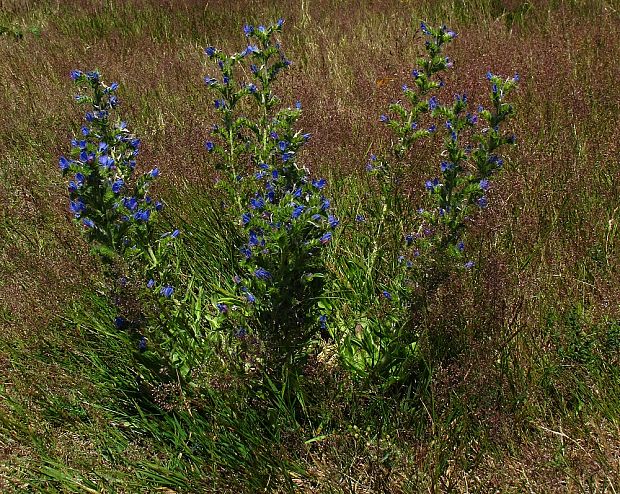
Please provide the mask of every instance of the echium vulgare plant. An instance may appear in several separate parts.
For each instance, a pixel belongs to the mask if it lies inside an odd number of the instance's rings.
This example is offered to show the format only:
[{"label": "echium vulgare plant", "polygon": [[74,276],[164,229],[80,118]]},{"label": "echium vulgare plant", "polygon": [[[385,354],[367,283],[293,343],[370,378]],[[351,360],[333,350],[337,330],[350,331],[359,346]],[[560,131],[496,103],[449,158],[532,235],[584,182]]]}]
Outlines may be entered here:
[{"label": "echium vulgare plant", "polygon": [[78,103],[91,106],[85,115],[85,122],[81,129],[81,135],[72,139],[70,157],[60,156],[59,165],[64,177],[69,177],[68,189],[70,200],[70,209],[75,219],[83,228],[87,239],[92,243],[95,250],[106,258],[124,254],[129,250],[147,252],[153,233],[153,221],[163,204],[150,198],[149,187],[159,173],[156,167],[134,180],[133,176],[140,144],[140,140],[128,130],[126,122],[119,119],[112,120],[111,116],[118,105],[117,83],[106,85],[98,71],[84,72],[75,69],[70,75],[82,92],[75,97]]},{"label": "echium vulgare plant", "polygon": [[[215,128],[221,143],[207,143],[207,148],[224,156],[243,146],[249,151],[252,174],[245,181],[254,187],[240,202],[243,208],[239,220],[247,240],[240,248],[239,271],[235,279],[238,295],[233,307],[221,302],[217,307],[238,335],[254,334],[265,348],[265,368],[271,371],[285,371],[296,368],[303,359],[310,343],[325,323],[325,316],[319,312],[317,301],[323,289],[326,272],[322,251],[332,238],[332,231],[340,222],[330,211],[330,200],[324,196],[325,179],[310,179],[309,172],[298,163],[298,152],[310,136],[294,129],[301,112],[301,106],[298,102],[294,108],[282,107],[278,98],[273,92],[273,84],[280,72],[290,65],[274,35],[281,31],[283,20],[271,26],[243,27],[249,45],[239,54],[228,56],[211,47],[206,50],[211,59],[216,60],[223,74],[222,82],[207,79],[208,84],[224,98],[215,104],[220,110],[237,98],[227,96],[226,87],[232,80],[231,64],[237,62],[249,65],[248,77],[236,94],[247,95],[254,108],[253,115],[231,119],[226,111],[222,110],[222,125]],[[223,130],[233,121],[238,125],[233,134]],[[246,140],[243,144],[236,142],[237,137]]]},{"label": "echium vulgare plant", "polygon": [[[382,233],[383,221],[392,218],[397,225],[392,231],[401,237],[390,253],[396,257],[396,269],[382,282],[384,290],[378,296],[384,304],[391,306],[390,317],[377,318],[374,324],[363,326],[360,335],[345,335],[341,353],[346,363],[362,374],[378,376],[390,385],[409,378],[407,367],[417,359],[417,345],[420,335],[415,322],[429,295],[445,282],[455,268],[472,268],[473,262],[465,257],[465,239],[468,220],[479,210],[488,206],[487,193],[492,175],[502,167],[503,161],[498,152],[499,146],[515,143],[515,136],[503,134],[500,127],[514,112],[514,107],[504,99],[516,86],[518,76],[505,80],[488,72],[487,77],[491,85],[491,108],[479,107],[477,113],[468,112],[468,100],[466,94],[457,94],[450,103],[442,104],[433,92],[443,87],[443,81],[434,77],[453,63],[441,53],[444,45],[455,38],[456,34],[444,26],[436,29],[422,22],[421,31],[427,37],[425,44],[428,57],[418,59],[419,67],[412,71],[414,87],[402,86],[406,101],[392,104],[388,115],[382,115],[380,119],[394,131],[395,137],[390,148],[380,157],[371,156],[367,169],[376,174],[381,189],[383,206],[378,233]],[[425,182],[429,200],[426,208],[420,208],[413,217],[407,214],[407,198],[400,184],[412,157],[410,151],[417,140],[439,130],[445,128],[444,146],[440,153],[439,175]],[[425,129],[420,123],[425,114],[436,122]],[[377,247],[371,253],[371,270],[373,258],[379,252]]]},{"label": "echium vulgare plant", "polygon": [[[178,230],[160,235],[155,222],[164,205],[150,196],[149,188],[159,174],[157,167],[135,178],[136,159],[139,151],[140,140],[128,130],[126,122],[111,117],[118,105],[117,83],[106,85],[98,71],[83,72],[75,69],[70,75],[81,91],[76,97],[77,102],[89,106],[79,137],[73,138],[69,157],[62,156],[58,163],[64,176],[69,178],[68,190],[70,199],[70,209],[76,221],[82,228],[95,253],[100,255],[113,270],[108,273],[118,278],[118,291],[113,298],[120,312],[114,323],[119,329],[130,327],[140,330],[133,314],[127,313],[126,302],[135,296],[128,292],[126,274],[119,277],[118,268],[125,272],[128,267],[130,277],[137,276],[149,288],[154,290],[162,308],[166,308],[174,290],[170,283],[175,267],[171,245],[179,234]],[[144,351],[146,339],[141,338],[140,349]]]},{"label": "echium vulgare plant", "polygon": [[[416,142],[435,133],[438,128],[428,120],[436,106],[437,98],[433,95],[445,85],[440,73],[453,66],[452,61],[443,54],[445,46],[456,37],[456,33],[444,27],[436,30],[422,23],[422,31],[428,38],[425,43],[426,56],[418,59],[419,68],[412,70],[413,85],[402,85],[404,100],[390,104],[388,114],[381,115],[380,120],[392,130],[394,135],[391,146],[381,154],[371,156],[366,167],[367,171],[376,177],[381,195],[380,199],[381,209],[376,215],[378,220],[373,249],[370,254],[369,267],[369,277],[377,259],[395,255],[408,227],[409,212],[411,208],[403,187],[408,170],[411,166],[412,150]],[[385,234],[391,238],[384,239]]]},{"label": "echium vulgare plant", "polygon": [[[448,264],[448,258],[462,259],[467,222],[478,209],[484,209],[488,203],[486,194],[491,176],[502,167],[503,159],[497,153],[499,147],[505,144],[515,144],[515,135],[505,135],[499,127],[514,113],[514,107],[504,100],[517,85],[518,75],[505,80],[488,71],[487,78],[491,85],[491,109],[479,106],[477,114],[468,111],[467,94],[456,94],[450,103],[442,104],[436,95],[427,98],[429,91],[443,86],[443,82],[432,80],[432,76],[442,70],[452,66],[452,62],[441,54],[442,46],[455,38],[456,34],[445,27],[434,28],[422,22],[421,30],[427,38],[425,45],[429,57],[419,59],[419,67],[411,72],[418,92],[404,86],[404,94],[411,104],[408,110],[401,102],[389,105],[394,117],[382,116],[382,120],[394,130],[396,138],[389,153],[397,164],[386,160],[371,160],[370,169],[377,169],[379,174],[394,176],[394,168],[402,175],[403,161],[415,140],[443,128],[446,134],[439,167],[440,175],[425,181],[425,187],[429,194],[430,202],[427,208],[418,209],[414,229],[407,224],[399,259],[406,267],[413,267],[412,259],[419,259],[414,263],[437,272],[438,264]],[[413,131],[418,125],[417,116],[426,112],[441,125],[432,124],[428,129]],[[402,199],[394,185],[389,185],[390,190]],[[432,261],[430,265],[425,264],[421,255]],[[467,261],[466,266],[470,267],[472,263]]]}]

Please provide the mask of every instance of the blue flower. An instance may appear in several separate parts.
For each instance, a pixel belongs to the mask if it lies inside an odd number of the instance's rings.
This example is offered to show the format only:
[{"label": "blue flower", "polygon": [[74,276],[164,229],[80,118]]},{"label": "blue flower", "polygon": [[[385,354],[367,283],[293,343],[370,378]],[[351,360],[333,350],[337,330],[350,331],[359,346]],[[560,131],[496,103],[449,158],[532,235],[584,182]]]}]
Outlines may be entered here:
[{"label": "blue flower", "polygon": [[433,111],[438,105],[438,101],[436,97],[437,96],[434,96],[430,98],[428,102],[428,106],[429,110]]},{"label": "blue flower", "polygon": [[95,157],[94,153],[88,153],[85,151],[81,151],[79,159],[84,163],[91,163],[94,161],[94,157]]},{"label": "blue flower", "polygon": [[327,316],[325,315],[320,315],[318,320],[319,320],[321,330],[322,329],[327,329]]},{"label": "blue flower", "polygon": [[293,219],[297,219],[303,212],[305,210],[305,206],[303,205],[296,205],[291,215]]},{"label": "blue flower", "polygon": [[141,353],[145,352],[147,349],[147,338],[143,336],[141,336],[139,341],[138,344],[138,348]]},{"label": "blue flower", "polygon": [[416,69],[412,70],[412,76],[415,80],[416,79],[420,76],[420,72]]},{"label": "blue flower", "polygon": [[157,178],[159,175],[159,171],[157,167],[153,169],[149,172],[149,173],[152,178]]},{"label": "blue flower", "polygon": [[154,279],[149,279],[149,281],[147,283],[147,288],[154,288],[152,287],[156,284],[155,283]]},{"label": "blue flower", "polygon": [[216,51],[216,49],[212,46],[208,46],[210,47],[205,48],[205,54],[211,58],[215,55]]},{"label": "blue flower", "polygon": [[96,71],[91,71],[86,74],[86,75],[89,80],[96,82],[99,80],[100,74]]},{"label": "blue flower", "polygon": [[61,156],[59,160],[59,166],[60,170],[64,172],[64,171],[68,169],[70,165],[70,161],[66,158],[67,157]]},{"label": "blue flower", "polygon": [[242,214],[242,221],[243,225],[247,225],[250,221],[252,217],[253,216],[249,213],[247,212]]},{"label": "blue flower", "polygon": [[247,88],[250,92],[251,93],[256,93],[257,91],[257,86],[255,84],[251,83],[249,84],[248,84]]},{"label": "blue flower", "polygon": [[256,299],[255,298],[253,294],[249,292],[246,292],[245,294],[246,298],[249,303],[254,303]]},{"label": "blue flower", "polygon": [[77,141],[76,139],[72,139],[71,143],[74,148],[77,148],[81,150],[85,149],[87,144],[86,141],[86,140]]},{"label": "blue flower", "polygon": [[467,261],[464,265],[465,268],[470,269],[476,264],[474,262],[470,260],[471,261]]},{"label": "blue flower", "polygon": [[383,297],[389,300],[392,299],[392,295],[387,291],[385,289],[382,293]]},{"label": "blue flower", "polygon": [[110,156],[106,155],[101,155],[98,160],[101,165],[105,168],[109,168],[114,165],[114,161]]},{"label": "blue flower", "polygon": [[168,285],[165,286],[160,289],[160,294],[167,298],[170,298],[174,292],[174,288],[172,286]]},{"label": "blue flower", "polygon": [[492,73],[489,70],[486,75],[487,80],[489,80],[489,81],[494,77]]},{"label": "blue flower", "polygon": [[261,209],[265,206],[264,199],[260,196],[255,196],[257,197],[251,199],[250,202],[250,207],[253,209]]},{"label": "blue flower", "polygon": [[326,181],[323,177],[322,179],[318,180],[314,180],[312,181],[312,185],[316,188],[320,190],[324,188],[325,187],[327,182]]},{"label": "blue flower", "polygon": [[246,56],[252,53],[258,53],[259,51],[258,47],[255,45],[248,45],[246,49],[242,52],[241,51],[241,55],[245,57]]},{"label": "blue flower", "polygon": [[133,216],[136,221],[142,221],[146,222],[149,220],[151,211],[147,209],[148,210],[139,210],[133,214],[135,215]]},{"label": "blue flower", "polygon": [[435,179],[426,181],[425,184],[426,189],[432,192],[435,188],[439,186],[439,181],[436,177]]},{"label": "blue flower", "polygon": [[477,201],[478,206],[481,208],[486,208],[488,204],[488,200],[487,200],[486,196],[481,196]]},{"label": "blue flower", "polygon": [[222,303],[218,303],[217,306],[217,308],[221,314],[225,314],[228,313],[228,307],[226,304]]},{"label": "blue flower", "polygon": [[205,144],[206,149],[210,152],[212,152],[214,148],[214,143],[209,141],[208,140]]},{"label": "blue flower", "polygon": [[390,120],[388,116],[383,114],[379,117],[380,122],[386,123]]},{"label": "blue flower", "polygon": [[171,238],[177,238],[180,233],[181,232],[177,229],[175,229],[171,234]]},{"label": "blue flower", "polygon": [[333,215],[329,215],[328,217],[328,221],[329,225],[331,228],[335,228],[339,225],[340,221],[334,216]]},{"label": "blue flower", "polygon": [[250,230],[249,233],[249,246],[251,246],[251,247],[259,245],[259,242],[257,234],[252,230]]},{"label": "blue flower", "polygon": [[94,228],[95,224],[94,223],[91,219],[87,218],[84,218],[82,221],[85,227],[90,228]]},{"label": "blue flower", "polygon": [[466,116],[466,118],[469,124],[471,125],[475,125],[478,121],[478,116],[476,115],[472,115],[468,113]]},{"label": "blue flower", "polygon": [[499,156],[495,155],[491,155],[488,159],[488,162],[492,164],[495,164],[498,168],[502,166],[503,165],[503,161]]},{"label": "blue flower", "polygon": [[287,148],[289,144],[287,141],[286,141],[283,140],[278,143],[278,148],[279,146],[280,151],[284,152]]},{"label": "blue flower", "polygon": [[71,79],[75,81],[76,80],[83,75],[83,72],[79,70],[72,70],[70,73],[70,75]]},{"label": "blue flower", "polygon": [[254,275],[259,279],[264,280],[268,280],[272,278],[272,276],[268,271],[261,267],[259,267],[254,271]]},{"label": "blue flower", "polygon": [[130,198],[125,197],[123,200],[123,205],[128,209],[132,211],[136,209],[137,207],[137,199],[134,197],[128,197]]},{"label": "blue flower", "polygon": [[457,249],[462,252],[464,251],[465,247],[465,245],[463,241],[459,241],[457,244]]},{"label": "blue flower", "polygon": [[486,179],[482,179],[481,181],[480,179],[479,185],[482,190],[485,191],[488,189],[489,185],[489,181]]},{"label": "blue flower", "polygon": [[295,106],[297,110],[301,110],[302,106],[300,101],[296,101]]},{"label": "blue flower", "polygon": [[75,217],[79,217],[80,213],[84,212],[86,210],[86,206],[81,198],[77,198],[75,201],[71,201],[70,204],[70,210],[77,216]]},{"label": "blue flower", "polygon": [[121,179],[117,179],[112,185],[112,190],[114,194],[118,194],[124,185],[124,181]]},{"label": "blue flower", "polygon": [[424,22],[421,22],[420,26],[422,31],[425,35],[430,35],[431,33],[427,26]]},{"label": "blue flower", "polygon": [[332,234],[331,232],[327,232],[319,239],[321,244],[325,245],[326,244],[332,239]]},{"label": "blue flower", "polygon": [[252,252],[250,248],[246,246],[240,248],[240,252],[243,254],[246,259],[250,259],[252,255]]},{"label": "blue flower", "polygon": [[205,83],[209,86],[212,86],[218,83],[216,79],[209,76],[206,76],[204,79]]},{"label": "blue flower", "polygon": [[254,29],[252,25],[249,25],[245,24],[243,30],[245,35],[248,37],[253,34],[254,30]]},{"label": "blue flower", "polygon": [[280,28],[283,26],[284,20],[285,19],[282,18],[278,19],[277,23],[277,27]]}]

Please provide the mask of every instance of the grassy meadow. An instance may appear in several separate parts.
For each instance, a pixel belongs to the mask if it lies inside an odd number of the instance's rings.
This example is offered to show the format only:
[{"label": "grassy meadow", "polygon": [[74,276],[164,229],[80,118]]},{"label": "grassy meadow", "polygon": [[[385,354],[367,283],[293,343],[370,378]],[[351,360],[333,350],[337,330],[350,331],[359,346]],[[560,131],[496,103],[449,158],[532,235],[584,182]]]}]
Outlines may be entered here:
[{"label": "grassy meadow", "polygon": [[[0,0],[0,492],[151,493],[253,492],[390,493],[443,492],[616,492],[620,483],[620,149],[620,3],[614,0],[367,0],[213,1],[183,0]],[[152,337],[148,352],[138,353],[135,336],[114,326],[116,310],[109,296],[113,284],[68,213],[67,185],[56,165],[83,122],[69,71],[99,69],[107,81],[119,82],[120,112],[142,142],[137,168],[162,171],[153,192],[166,203],[161,222],[182,232],[179,263],[208,303],[219,288],[236,252],[235,231],[220,221],[213,156],[204,147],[217,116],[204,77],[213,71],[203,50],[210,44],[230,53],[246,47],[242,27],[285,18],[281,42],[292,64],[275,88],[286,106],[302,101],[301,129],[312,134],[299,159],[316,176],[323,176],[342,226],[326,251],[329,297],[340,331],[354,332],[374,319],[389,320],[387,301],[373,301],[392,273],[388,260],[371,265],[366,254],[374,233],[356,241],[356,215],[373,209],[377,187],[365,169],[370,152],[389,145],[391,136],[378,118],[400,96],[422,50],[420,21],[448,26],[459,34],[445,52],[455,62],[439,98],[466,91],[473,108],[487,101],[487,70],[511,78],[517,71],[521,81],[512,98],[517,113],[507,124],[517,143],[504,151],[504,168],[488,189],[489,206],[469,223],[467,251],[475,268],[454,273],[426,299],[419,321],[419,365],[407,387],[386,390],[378,380],[357,378],[344,367],[328,338],[306,366],[295,411],[279,389],[250,384],[251,376],[229,372],[219,347],[205,344],[205,357],[189,384],[168,368]],[[405,177],[406,197],[412,212],[425,202],[424,182],[438,168],[441,139],[434,136],[420,144]]]}]

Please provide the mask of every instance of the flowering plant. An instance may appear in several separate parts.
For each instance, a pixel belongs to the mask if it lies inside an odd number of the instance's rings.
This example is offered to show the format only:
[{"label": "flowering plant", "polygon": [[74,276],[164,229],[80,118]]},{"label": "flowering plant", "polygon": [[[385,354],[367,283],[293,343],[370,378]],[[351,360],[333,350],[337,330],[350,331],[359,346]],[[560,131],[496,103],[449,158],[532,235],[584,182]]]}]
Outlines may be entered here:
[{"label": "flowering plant", "polygon": [[[502,167],[503,160],[496,152],[501,145],[514,143],[514,136],[502,134],[500,127],[514,112],[513,106],[504,100],[517,84],[518,76],[505,80],[488,72],[487,77],[491,85],[491,109],[480,107],[477,114],[469,113],[466,94],[456,94],[452,103],[442,104],[433,92],[445,86],[438,74],[454,65],[442,52],[445,45],[458,36],[446,27],[434,28],[422,22],[421,27],[428,57],[418,59],[419,68],[413,70],[414,87],[403,86],[405,101],[391,104],[389,113],[379,117],[396,135],[389,149],[379,157],[372,155],[366,169],[377,177],[381,192],[379,213],[366,215],[378,221],[373,227],[374,238],[369,256],[367,278],[377,278],[377,261],[382,260],[381,271],[389,273],[377,286],[376,306],[364,307],[356,317],[356,332],[346,328],[340,336],[339,350],[344,363],[358,375],[376,378],[385,386],[411,379],[410,369],[418,359],[420,334],[415,321],[426,305],[428,297],[458,268],[472,268],[472,260],[464,261],[466,226],[474,212],[488,205],[486,194],[491,176]],[[446,135],[441,153],[440,175],[425,182],[429,204],[412,215],[407,195],[401,186],[411,159],[410,151],[415,142],[438,131],[437,123],[422,125],[423,119],[442,120]],[[350,327],[351,323],[344,321],[340,324]]]},{"label": "flowering plant", "polygon": [[[240,254],[239,271],[235,279],[238,296],[232,311],[224,301],[217,308],[229,321],[237,334],[255,333],[266,348],[265,363],[279,368],[297,365],[311,340],[324,323],[317,304],[326,273],[322,253],[340,222],[330,213],[330,200],[324,196],[325,179],[310,179],[309,172],[298,163],[299,150],[310,136],[294,129],[301,112],[301,106],[298,102],[294,108],[279,106],[280,101],[273,91],[273,84],[280,72],[291,65],[274,36],[282,30],[283,20],[271,26],[244,26],[249,45],[239,54],[227,56],[212,47],[206,49],[207,56],[216,61],[223,75],[221,83],[208,77],[208,85],[222,96],[216,106],[222,117],[222,125],[213,127],[221,142],[207,142],[207,149],[221,156],[234,156],[240,148],[248,153],[250,174],[246,177],[239,177],[239,170],[231,166],[228,170],[229,180],[234,183],[241,178],[248,184],[245,197],[238,196],[237,202],[241,208],[239,220],[247,242],[239,247]],[[230,66],[237,62],[249,65],[250,80],[241,85],[242,89],[230,93],[230,86],[234,79]],[[239,95],[248,97],[254,105],[254,115],[231,118],[230,112],[237,104]]]},{"label": "flowering plant", "polygon": [[159,174],[157,167],[133,180],[133,176],[140,144],[140,140],[128,130],[126,122],[120,120],[112,121],[111,114],[118,107],[117,83],[106,85],[98,71],[84,72],[73,70],[70,75],[82,91],[75,97],[78,103],[91,106],[85,115],[85,123],[81,128],[81,136],[72,139],[69,157],[61,156],[58,164],[64,177],[69,177],[68,189],[70,201],[70,209],[75,219],[83,228],[87,239],[92,243],[97,252],[108,258],[125,253],[128,249],[146,251],[153,233],[153,219],[163,207],[161,202],[153,200],[149,194],[151,183]]},{"label": "flowering plant", "polygon": [[[178,278],[178,264],[173,243],[179,234],[178,229],[158,236],[156,220],[163,207],[162,202],[153,199],[149,191],[152,183],[159,175],[159,169],[155,168],[135,178],[136,159],[139,151],[140,140],[128,130],[126,122],[110,117],[118,105],[118,83],[106,84],[98,71],[83,72],[75,69],[70,76],[81,90],[76,99],[78,103],[91,106],[86,114],[80,137],[72,139],[72,147],[69,157],[62,156],[58,163],[64,176],[69,178],[70,209],[76,222],[81,226],[94,251],[111,265],[114,277],[118,278],[117,270],[129,267],[133,275],[143,279],[146,287],[153,290],[158,307],[158,316],[171,313],[170,302],[174,292],[173,281]],[[142,314],[127,313],[126,305],[135,305],[135,301],[126,300],[136,296],[127,290],[127,277],[122,275],[114,299],[120,313],[114,322],[119,330],[128,326],[143,333]],[[146,338],[140,335],[139,348],[142,352],[146,349]]]}]

